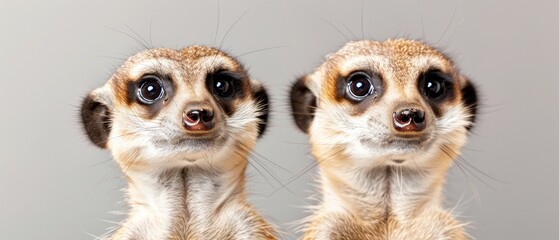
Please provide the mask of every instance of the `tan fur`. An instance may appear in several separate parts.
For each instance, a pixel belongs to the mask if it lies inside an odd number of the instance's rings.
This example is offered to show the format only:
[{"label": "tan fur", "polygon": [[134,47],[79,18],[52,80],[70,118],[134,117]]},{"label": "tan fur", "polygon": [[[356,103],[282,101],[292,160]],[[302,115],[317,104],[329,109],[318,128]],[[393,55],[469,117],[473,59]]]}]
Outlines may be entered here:
[{"label": "tan fur", "polygon": [[[449,58],[432,47],[418,41],[399,39],[382,42],[368,41],[351,42],[338,51],[327,56],[326,61],[311,74],[305,77],[304,83],[317,98],[317,109],[309,129],[312,154],[318,162],[322,194],[321,204],[313,208],[313,214],[305,220],[303,240],[315,239],[389,239],[393,240],[416,239],[466,239],[467,235],[463,230],[463,224],[457,222],[451,214],[442,207],[441,193],[446,173],[466,139],[469,113],[463,104],[460,90],[466,81]],[[413,149],[403,149],[393,148],[387,143],[395,133],[392,127],[392,111],[402,105],[426,109],[427,127],[423,135],[427,140]],[[375,99],[353,104],[336,93],[339,79],[361,70],[370,70],[376,72],[382,80],[382,94]],[[453,97],[440,104],[441,116],[437,117],[434,111],[418,90],[418,75],[431,68],[436,68],[452,77],[454,82]],[[404,137],[417,137],[416,133],[397,133]],[[405,158],[405,164],[397,164],[391,161]]]},{"label": "tan fur", "polygon": [[[219,50],[202,46],[193,46],[181,50],[163,49],[149,49],[132,56],[124,63],[104,86],[93,91],[90,96],[97,101],[107,106],[111,113],[111,130],[106,145],[121,168],[128,182],[127,194],[130,208],[128,217],[114,233],[107,234],[106,239],[148,240],[153,239],[187,240],[226,239],[275,239],[276,232],[246,200],[245,185],[245,170],[248,163],[248,155],[257,140],[260,108],[250,92],[261,87],[258,82],[249,79],[245,69],[238,61]],[[201,103],[214,109],[216,126],[208,143],[191,147],[184,136],[189,136],[182,125],[182,114],[190,103]],[[232,100],[231,104],[236,111],[229,116],[207,88],[205,76],[218,70],[225,70],[242,74],[244,96]],[[148,73],[169,78],[172,88],[156,107],[142,105],[129,96],[136,93],[134,89],[130,90],[130,84],[138,81]]]}]

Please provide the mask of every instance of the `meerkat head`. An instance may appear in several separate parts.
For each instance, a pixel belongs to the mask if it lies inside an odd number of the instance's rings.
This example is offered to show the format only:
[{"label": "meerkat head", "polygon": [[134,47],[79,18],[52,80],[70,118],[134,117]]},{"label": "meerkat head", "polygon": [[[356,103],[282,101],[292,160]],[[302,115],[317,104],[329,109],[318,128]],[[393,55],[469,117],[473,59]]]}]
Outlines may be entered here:
[{"label": "meerkat head", "polygon": [[259,83],[248,76],[247,72],[237,60],[216,49],[202,46],[192,46],[181,50],[161,49],[148,49],[129,58],[108,81],[105,85],[92,91],[83,101],[81,111],[82,121],[86,132],[91,141],[99,147],[109,149],[121,167],[141,169],[145,167],[165,168],[174,166],[207,165],[216,168],[228,161],[217,162],[221,159],[231,159],[248,152],[265,129],[268,115],[268,99],[266,91]]},{"label": "meerkat head", "polygon": [[465,142],[468,132],[474,123],[477,105],[476,90],[466,77],[460,74],[452,61],[442,53],[423,43],[411,40],[399,39],[382,42],[368,41],[350,42],[338,51],[327,56],[325,62],[312,73],[297,80],[291,89],[291,102],[293,117],[298,127],[310,135],[313,154],[317,157],[322,157],[320,165],[347,166],[359,168],[392,165],[415,167],[426,167],[447,164],[458,154],[459,149]]}]

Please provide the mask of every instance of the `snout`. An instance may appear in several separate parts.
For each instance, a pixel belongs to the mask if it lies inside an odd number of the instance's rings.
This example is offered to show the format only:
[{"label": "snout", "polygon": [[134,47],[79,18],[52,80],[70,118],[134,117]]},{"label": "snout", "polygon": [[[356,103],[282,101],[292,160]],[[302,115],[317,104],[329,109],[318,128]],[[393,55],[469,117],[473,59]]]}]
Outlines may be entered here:
[{"label": "snout", "polygon": [[216,118],[214,109],[208,104],[197,103],[193,103],[187,105],[182,115],[182,123],[184,127],[188,132],[195,133],[202,133],[210,131],[215,127],[217,119]]},{"label": "snout", "polygon": [[395,130],[399,132],[420,132],[424,130],[426,125],[425,111],[419,108],[404,108],[399,110],[398,110],[393,113],[393,125]]}]

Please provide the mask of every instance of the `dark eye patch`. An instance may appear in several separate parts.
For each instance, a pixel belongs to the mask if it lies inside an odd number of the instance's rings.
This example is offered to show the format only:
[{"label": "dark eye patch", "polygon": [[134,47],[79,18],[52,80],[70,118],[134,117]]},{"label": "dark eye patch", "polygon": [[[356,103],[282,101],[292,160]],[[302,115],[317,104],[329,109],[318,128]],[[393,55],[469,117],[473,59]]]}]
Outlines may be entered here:
[{"label": "dark eye patch", "polygon": [[419,87],[425,97],[430,100],[436,102],[443,101],[445,98],[452,97],[453,90],[452,77],[445,73],[437,69],[431,69],[421,74],[419,81]]},{"label": "dark eye patch", "polygon": [[141,78],[139,86],[137,90],[137,97],[140,103],[150,105],[155,103],[165,97],[166,91],[163,83],[159,77],[155,75],[147,75]]},{"label": "dark eye patch", "polygon": [[380,74],[369,69],[363,69],[361,70],[356,70],[350,73],[346,76],[338,75],[335,88],[336,90],[335,95],[335,99],[340,102],[348,102],[354,106],[349,114],[354,115],[359,115],[367,111],[373,103],[377,101],[382,96],[384,89],[382,78]]},{"label": "dark eye patch", "polygon": [[431,106],[434,112],[437,117],[441,114],[440,104],[450,99],[454,99],[455,93],[454,84],[452,76],[440,70],[435,68],[431,68],[420,75],[418,79],[418,89]]},{"label": "dark eye patch", "polygon": [[377,98],[382,94],[383,86],[382,81],[380,75],[372,71],[368,70],[358,70],[351,73],[347,76],[342,76],[338,77],[337,84],[337,100],[342,100],[343,99],[355,104],[365,103]]},{"label": "dark eye patch", "polygon": [[432,102],[438,103],[450,98],[454,97],[454,85],[451,76],[437,69],[430,69],[420,75],[418,80],[419,86],[418,85],[419,90],[423,95],[427,99]]},{"label": "dark eye patch", "polygon": [[375,88],[372,82],[371,76],[364,72],[360,71],[352,74],[346,79],[347,83],[346,90],[346,97],[352,100],[357,101],[363,101],[369,96],[375,93]]},{"label": "dark eye patch", "polygon": [[206,83],[208,91],[212,94],[227,115],[231,116],[234,112],[234,100],[243,98],[247,95],[248,89],[248,79],[246,74],[238,72],[232,71],[222,70],[218,70],[218,71],[208,74],[206,78]]},{"label": "dark eye patch", "polygon": [[216,96],[220,98],[231,98],[238,93],[243,93],[243,87],[242,83],[243,77],[241,74],[235,72],[223,71],[219,71],[215,73],[210,75],[209,74],[208,84],[209,90]]},{"label": "dark eye patch", "polygon": [[147,73],[138,79],[132,81],[128,81],[128,104],[137,104],[141,106],[146,110],[145,118],[150,119],[156,116],[167,102],[174,96],[174,86],[170,77],[157,73]]}]

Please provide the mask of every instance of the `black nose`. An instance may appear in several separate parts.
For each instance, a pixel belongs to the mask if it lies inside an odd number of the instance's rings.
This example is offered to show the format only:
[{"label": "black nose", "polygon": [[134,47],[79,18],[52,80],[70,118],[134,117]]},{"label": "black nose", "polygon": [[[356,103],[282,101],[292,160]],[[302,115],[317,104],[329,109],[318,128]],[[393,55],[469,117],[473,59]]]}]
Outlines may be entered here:
[{"label": "black nose", "polygon": [[394,126],[397,131],[407,132],[408,131],[413,131],[417,132],[422,131],[425,127],[425,115],[424,111],[417,109],[404,109],[393,113],[393,120]]},{"label": "black nose", "polygon": [[183,124],[188,130],[193,131],[206,131],[210,130],[215,126],[214,122],[213,113],[211,110],[203,109],[192,109],[194,110],[185,111],[183,114]]}]

